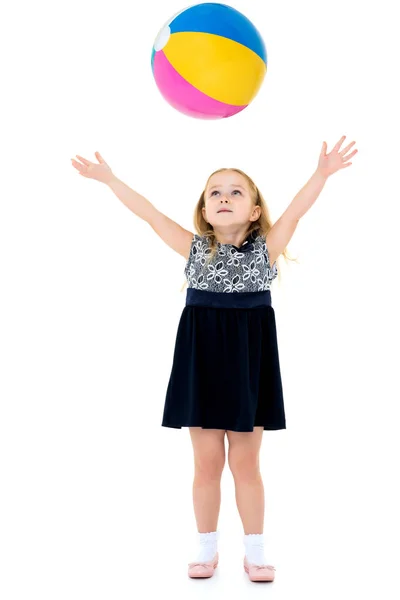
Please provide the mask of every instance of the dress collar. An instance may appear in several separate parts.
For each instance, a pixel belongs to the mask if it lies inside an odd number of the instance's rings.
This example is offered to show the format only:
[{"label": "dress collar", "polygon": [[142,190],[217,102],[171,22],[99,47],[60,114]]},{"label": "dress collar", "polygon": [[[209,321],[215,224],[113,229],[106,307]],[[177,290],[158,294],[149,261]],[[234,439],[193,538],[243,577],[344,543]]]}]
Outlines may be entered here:
[{"label": "dress collar", "polygon": [[236,251],[241,252],[247,252],[251,250],[254,244],[254,242],[258,236],[256,231],[253,231],[253,232],[249,234],[243,243],[241,247],[236,247],[235,245],[231,244],[222,244],[219,242],[216,243],[220,246],[229,246],[235,249]]}]

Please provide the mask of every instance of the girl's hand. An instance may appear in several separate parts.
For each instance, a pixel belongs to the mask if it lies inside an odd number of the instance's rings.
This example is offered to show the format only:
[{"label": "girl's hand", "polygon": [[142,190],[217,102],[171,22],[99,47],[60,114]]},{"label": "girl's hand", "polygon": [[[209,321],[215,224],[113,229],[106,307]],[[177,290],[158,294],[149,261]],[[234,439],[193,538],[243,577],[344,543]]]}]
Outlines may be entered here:
[{"label": "girl's hand", "polygon": [[323,144],[317,169],[326,178],[341,169],[349,166],[353,163],[348,162],[358,151],[357,149],[347,156],[346,155],[350,149],[356,142],[352,142],[339,152],[340,148],[346,137],[347,136],[343,136],[337,143],[329,154],[326,153],[327,147],[326,141]]},{"label": "girl's hand", "polygon": [[115,177],[111,170],[111,169],[98,152],[95,152],[95,155],[98,161],[98,164],[90,162],[90,161],[78,155],[76,155],[81,162],[71,159],[73,165],[79,172],[79,174],[87,178],[95,179],[96,180],[107,184]]}]

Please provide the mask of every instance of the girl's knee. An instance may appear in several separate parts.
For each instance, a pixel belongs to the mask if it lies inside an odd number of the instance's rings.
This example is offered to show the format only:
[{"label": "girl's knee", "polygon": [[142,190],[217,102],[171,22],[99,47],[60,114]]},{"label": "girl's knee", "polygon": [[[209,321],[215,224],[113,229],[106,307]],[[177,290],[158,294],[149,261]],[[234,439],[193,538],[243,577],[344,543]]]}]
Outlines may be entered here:
[{"label": "girl's knee", "polygon": [[191,433],[194,455],[194,460],[196,476],[211,479],[220,478],[225,464],[225,453],[224,436],[225,432],[217,430],[193,430],[192,428]]},{"label": "girl's knee", "polygon": [[254,453],[250,452],[243,456],[238,453],[230,452],[228,458],[229,467],[234,477],[243,480],[252,480],[257,479],[260,475],[260,466],[258,453]]},{"label": "girl's knee", "polygon": [[220,452],[218,456],[214,455],[210,455],[204,454],[199,456],[195,456],[195,472],[196,476],[205,479],[215,480],[216,479],[220,479],[224,468],[225,462],[225,455]]}]

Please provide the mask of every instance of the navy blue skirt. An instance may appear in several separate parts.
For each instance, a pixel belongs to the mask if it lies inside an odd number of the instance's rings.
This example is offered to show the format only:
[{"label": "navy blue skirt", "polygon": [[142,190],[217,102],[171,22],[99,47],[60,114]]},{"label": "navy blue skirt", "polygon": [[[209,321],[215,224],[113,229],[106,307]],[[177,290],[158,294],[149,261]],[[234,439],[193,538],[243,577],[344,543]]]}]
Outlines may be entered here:
[{"label": "navy blue skirt", "polygon": [[172,368],[166,395],[162,426],[174,428],[197,427],[245,432],[251,432],[255,426],[261,426],[266,430],[286,429],[286,425],[274,309],[271,304],[271,291],[234,293],[212,292],[188,288],[186,302],[178,326]]}]

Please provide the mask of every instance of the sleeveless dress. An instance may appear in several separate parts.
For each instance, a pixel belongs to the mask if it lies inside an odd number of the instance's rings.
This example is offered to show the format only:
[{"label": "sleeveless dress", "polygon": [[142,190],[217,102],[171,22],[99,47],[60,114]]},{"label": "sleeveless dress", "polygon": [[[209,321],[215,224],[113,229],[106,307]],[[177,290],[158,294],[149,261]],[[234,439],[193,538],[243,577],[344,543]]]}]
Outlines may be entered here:
[{"label": "sleeveless dress", "polygon": [[184,271],[188,283],[186,302],[178,326],[171,372],[166,394],[162,425],[169,428],[197,427],[245,432],[251,432],[255,426],[261,426],[266,430],[286,429],[286,425],[274,309],[271,304],[271,283],[278,275],[276,263],[271,267],[265,237],[253,231],[239,248],[231,244],[218,243],[217,255],[210,261],[206,261],[211,253],[210,242],[207,237],[194,234],[188,259]]}]

